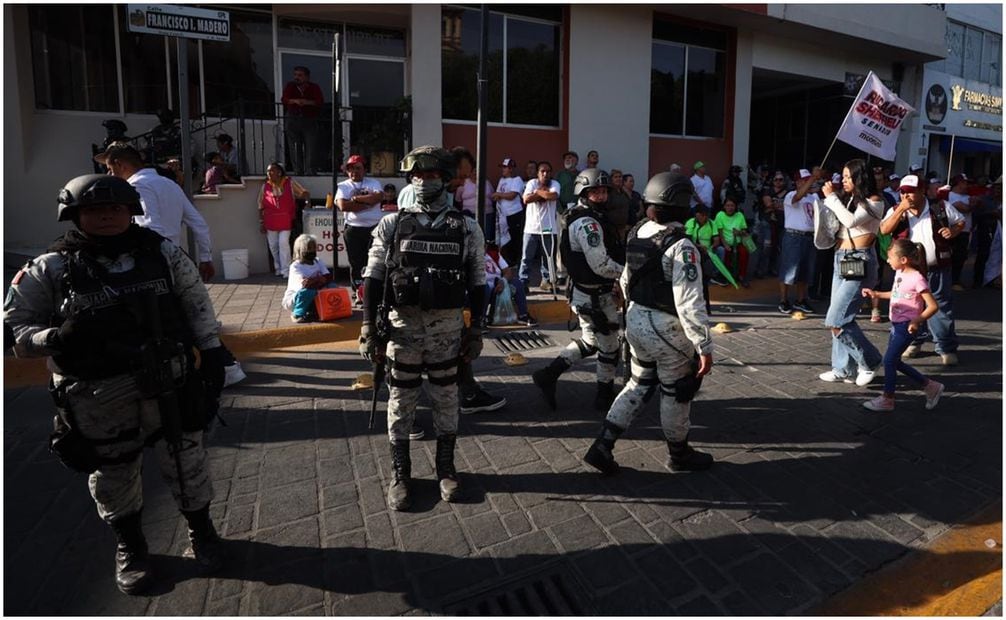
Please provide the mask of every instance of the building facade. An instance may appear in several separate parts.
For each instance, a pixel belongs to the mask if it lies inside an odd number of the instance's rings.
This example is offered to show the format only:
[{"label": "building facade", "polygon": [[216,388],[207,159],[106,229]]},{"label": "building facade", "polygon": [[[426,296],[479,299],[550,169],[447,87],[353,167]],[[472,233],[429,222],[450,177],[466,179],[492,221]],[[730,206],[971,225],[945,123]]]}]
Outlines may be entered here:
[{"label": "building facade", "polygon": [[[872,70],[897,88],[913,106],[922,99],[926,64],[945,61],[948,16],[940,5],[824,5],[760,4],[738,5],[490,5],[488,76],[488,167],[491,180],[504,156],[519,162],[549,160],[558,168],[563,151],[599,151],[601,167],[633,173],[639,183],[675,162],[687,168],[702,159],[718,186],[730,166],[768,162],[787,171],[819,163],[852,101],[843,90],[848,79]],[[279,97],[295,66],[307,66],[331,106],[331,44],[336,31],[346,43],[339,94],[344,153],[362,151],[381,163],[377,176],[389,167],[385,151],[395,156],[410,143],[475,146],[480,11],[478,5],[275,5],[207,5],[230,12],[230,43],[187,41],[190,114],[217,128],[202,133],[204,144],[215,130],[235,134],[236,101],[249,124],[243,134],[249,172],[284,154]],[[5,5],[5,153],[8,169],[20,182],[10,185],[4,217],[6,248],[41,248],[62,229],[52,216],[55,196],[63,180],[91,171],[91,145],[104,139],[103,119],[120,119],[133,137],[157,125],[156,111],[179,106],[176,41],[128,32],[126,5]],[[404,111],[407,136],[383,131],[390,113]],[[325,114],[319,128],[327,165],[331,169],[331,126]],[[828,161],[833,165],[857,154],[839,144]],[[314,196],[324,195],[326,178],[319,176]]]}]

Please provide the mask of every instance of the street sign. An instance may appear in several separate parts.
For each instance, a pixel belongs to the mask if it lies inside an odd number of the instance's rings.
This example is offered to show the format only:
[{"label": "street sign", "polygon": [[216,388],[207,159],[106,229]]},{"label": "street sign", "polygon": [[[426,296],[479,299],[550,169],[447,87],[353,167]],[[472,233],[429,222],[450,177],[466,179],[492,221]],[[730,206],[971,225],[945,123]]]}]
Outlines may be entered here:
[{"label": "street sign", "polygon": [[128,23],[130,32],[144,33],[186,38],[230,42],[230,29],[229,12],[225,11],[193,8],[173,5],[153,4],[128,4]]}]

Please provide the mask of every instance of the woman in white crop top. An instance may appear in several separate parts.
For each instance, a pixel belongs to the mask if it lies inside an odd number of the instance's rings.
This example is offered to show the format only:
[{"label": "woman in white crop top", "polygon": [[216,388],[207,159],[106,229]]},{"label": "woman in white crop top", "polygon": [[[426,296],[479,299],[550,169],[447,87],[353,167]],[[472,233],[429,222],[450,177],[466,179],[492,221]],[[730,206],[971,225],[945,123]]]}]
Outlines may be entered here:
[{"label": "woman in white crop top", "polygon": [[[824,206],[832,211],[841,224],[837,237],[830,303],[824,323],[832,332],[831,370],[820,375],[821,380],[832,382],[856,380],[857,385],[864,386],[873,379],[874,369],[881,364],[882,356],[876,347],[865,336],[855,320],[862,301],[861,289],[874,287],[878,277],[878,261],[874,247],[885,204],[864,161],[857,159],[847,162],[842,172],[842,191],[839,195],[829,182],[822,187],[825,195]],[[866,276],[861,280],[844,279],[841,275],[840,262],[847,257],[860,257],[866,260]]]}]

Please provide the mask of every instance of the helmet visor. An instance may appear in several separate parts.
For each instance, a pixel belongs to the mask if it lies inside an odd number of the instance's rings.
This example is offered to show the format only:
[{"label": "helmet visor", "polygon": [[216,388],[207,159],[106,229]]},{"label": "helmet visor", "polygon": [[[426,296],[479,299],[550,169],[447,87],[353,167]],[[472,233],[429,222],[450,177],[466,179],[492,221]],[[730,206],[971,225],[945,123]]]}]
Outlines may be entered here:
[{"label": "helmet visor", "polygon": [[417,154],[408,154],[401,162],[400,171],[406,173],[416,171],[439,170],[443,169],[443,163],[439,158],[432,154],[426,153],[421,153]]}]

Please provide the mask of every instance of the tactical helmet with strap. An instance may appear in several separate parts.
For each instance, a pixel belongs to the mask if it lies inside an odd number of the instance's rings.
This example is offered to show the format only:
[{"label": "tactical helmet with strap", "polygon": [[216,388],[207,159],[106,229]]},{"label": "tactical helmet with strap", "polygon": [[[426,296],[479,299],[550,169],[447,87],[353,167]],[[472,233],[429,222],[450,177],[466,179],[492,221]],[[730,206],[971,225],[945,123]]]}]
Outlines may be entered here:
[{"label": "tactical helmet with strap", "polygon": [[131,215],[143,215],[143,211],[140,201],[140,195],[133,186],[123,179],[108,175],[90,174],[76,177],[68,182],[60,191],[58,197],[58,221],[72,220],[82,207],[116,204],[125,205],[129,207]]},{"label": "tactical helmet with strap", "polygon": [[445,185],[455,176],[457,164],[453,155],[446,149],[430,145],[425,145],[412,150],[401,160],[399,171],[408,177],[414,172],[433,171],[439,171]]},{"label": "tactical helmet with strap", "polygon": [[606,171],[596,168],[587,168],[579,173],[574,182],[574,194],[583,198],[590,189],[603,187],[608,188],[611,186],[610,177]]}]

